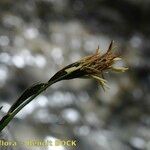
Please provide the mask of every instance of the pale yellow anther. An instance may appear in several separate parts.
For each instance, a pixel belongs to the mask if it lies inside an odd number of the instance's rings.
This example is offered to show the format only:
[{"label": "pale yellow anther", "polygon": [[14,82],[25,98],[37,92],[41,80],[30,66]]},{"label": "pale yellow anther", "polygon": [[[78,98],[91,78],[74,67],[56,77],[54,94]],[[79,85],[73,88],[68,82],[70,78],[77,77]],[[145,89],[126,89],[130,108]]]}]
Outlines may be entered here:
[{"label": "pale yellow anther", "polygon": [[111,66],[112,70],[119,72],[124,72],[129,69],[126,67],[112,67]]},{"label": "pale yellow anther", "polygon": [[117,57],[112,60],[117,61],[122,60],[122,58],[118,57]]},{"label": "pale yellow anther", "polygon": [[105,87],[108,88],[110,87],[107,85],[107,80],[104,79],[94,75],[91,75],[91,77],[99,82],[105,92]]}]

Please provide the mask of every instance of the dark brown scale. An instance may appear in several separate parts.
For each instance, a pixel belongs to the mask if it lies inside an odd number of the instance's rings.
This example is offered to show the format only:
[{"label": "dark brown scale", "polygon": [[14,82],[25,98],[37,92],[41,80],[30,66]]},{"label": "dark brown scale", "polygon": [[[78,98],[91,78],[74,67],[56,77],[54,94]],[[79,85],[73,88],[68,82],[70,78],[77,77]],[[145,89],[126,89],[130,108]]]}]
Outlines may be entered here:
[{"label": "dark brown scale", "polygon": [[[76,74],[75,70],[72,76],[72,74],[70,74],[67,76],[64,75],[67,75],[68,74],[65,70],[72,67],[78,67],[80,64],[80,62],[76,62],[74,63],[73,63],[67,66],[61,70],[56,73],[48,82],[54,81],[60,78],[60,81],[61,80],[72,79],[74,75],[75,76],[77,76],[75,75],[79,76],[77,72]],[[64,76],[66,77],[62,78],[60,77]]]}]

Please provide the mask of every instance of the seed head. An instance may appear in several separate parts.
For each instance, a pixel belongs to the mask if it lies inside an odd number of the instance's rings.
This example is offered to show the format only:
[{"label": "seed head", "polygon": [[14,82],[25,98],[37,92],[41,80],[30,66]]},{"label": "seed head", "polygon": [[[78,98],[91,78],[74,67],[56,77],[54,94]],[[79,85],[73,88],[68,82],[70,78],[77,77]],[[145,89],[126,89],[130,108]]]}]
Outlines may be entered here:
[{"label": "seed head", "polygon": [[51,79],[55,79],[63,75],[65,75],[66,76],[62,79],[64,80],[65,79],[82,78],[92,78],[98,81],[101,85],[104,90],[105,85],[107,87],[108,87],[106,83],[107,83],[103,76],[103,72],[110,70],[116,71],[119,72],[123,72],[127,70],[129,68],[123,67],[116,67],[112,65],[117,61],[122,59],[112,52],[113,40],[110,44],[108,49],[106,53],[102,55],[100,52],[99,46],[96,50],[95,54],[87,56],[76,62],[67,66],[55,74]]}]

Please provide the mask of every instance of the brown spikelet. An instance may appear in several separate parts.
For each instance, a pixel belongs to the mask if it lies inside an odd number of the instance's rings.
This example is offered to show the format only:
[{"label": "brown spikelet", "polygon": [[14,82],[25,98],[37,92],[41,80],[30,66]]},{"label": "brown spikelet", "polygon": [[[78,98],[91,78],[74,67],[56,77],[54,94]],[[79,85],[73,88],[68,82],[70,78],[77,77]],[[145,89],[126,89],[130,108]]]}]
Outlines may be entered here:
[{"label": "brown spikelet", "polygon": [[49,81],[50,82],[62,76],[65,76],[60,80],[67,80],[75,78],[93,78],[97,80],[102,86],[104,89],[104,86],[108,86],[106,84],[107,81],[104,79],[103,72],[110,70],[118,71],[119,72],[123,72],[129,68],[121,67],[114,67],[113,64],[117,61],[122,59],[116,54],[112,51],[113,47],[113,41],[111,41],[111,42],[106,53],[105,54],[101,54],[100,52],[99,45],[94,54],[84,57],[80,60],[67,66],[56,73]]}]

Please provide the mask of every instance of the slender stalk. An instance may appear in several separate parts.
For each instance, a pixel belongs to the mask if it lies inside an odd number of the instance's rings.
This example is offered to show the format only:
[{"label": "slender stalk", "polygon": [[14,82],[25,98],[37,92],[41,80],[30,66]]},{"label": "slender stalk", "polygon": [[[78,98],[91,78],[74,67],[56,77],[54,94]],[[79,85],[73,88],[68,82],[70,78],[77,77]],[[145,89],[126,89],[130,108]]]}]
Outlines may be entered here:
[{"label": "slender stalk", "polygon": [[17,113],[29,103],[36,97],[45,90],[47,89],[45,88],[49,88],[47,87],[49,86],[45,87],[37,93],[36,94],[32,96],[23,103],[16,109],[11,113],[10,113],[8,117],[6,117],[6,118],[0,126],[0,131],[2,131],[14,117]]},{"label": "slender stalk", "polygon": [[7,118],[5,119],[4,120],[0,126],[0,132],[5,128],[14,117],[17,113],[29,103],[36,97],[41,93],[47,89],[48,87],[57,82],[61,80],[65,77],[69,75],[67,74],[65,75],[64,75],[52,81],[50,81],[44,84],[46,85],[34,95],[29,98],[17,107],[13,112],[8,114],[5,116],[3,116]]}]

